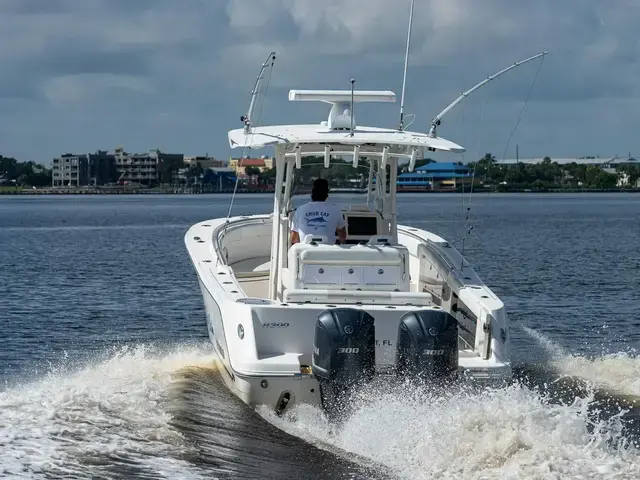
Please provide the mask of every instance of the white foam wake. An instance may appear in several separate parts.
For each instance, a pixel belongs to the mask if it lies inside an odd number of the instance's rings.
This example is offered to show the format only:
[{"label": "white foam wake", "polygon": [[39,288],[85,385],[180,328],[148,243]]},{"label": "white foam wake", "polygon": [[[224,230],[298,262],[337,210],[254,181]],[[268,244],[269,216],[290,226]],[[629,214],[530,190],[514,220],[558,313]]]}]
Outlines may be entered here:
[{"label": "white foam wake", "polygon": [[212,359],[199,346],[176,346],[169,352],[143,346],[122,348],[112,353],[106,361],[91,363],[70,374],[66,368],[60,368],[35,382],[5,391],[0,393],[0,474],[14,477],[23,475],[30,478],[45,473],[87,475],[91,468],[109,467],[121,460],[135,477],[136,469],[174,478],[201,478],[196,474],[189,471],[187,462],[179,460],[179,454],[188,449],[183,443],[180,434],[168,425],[170,419],[164,408],[166,401],[163,397],[170,385],[171,373],[187,365],[210,364]]},{"label": "white foam wake", "polygon": [[459,478],[464,479],[543,479],[578,478],[601,479],[640,478],[640,454],[622,435],[620,416],[615,416],[594,426],[586,411],[592,397],[578,399],[568,405],[550,404],[545,396],[517,384],[505,389],[458,393],[439,397],[413,391],[401,390],[371,395],[340,428],[332,428],[320,411],[310,407],[300,407],[283,419],[261,410],[267,419],[282,429],[311,441],[327,442],[345,450],[365,456],[390,467],[407,479]]},{"label": "white foam wake", "polygon": [[[594,405],[594,394],[576,398],[569,404],[553,403],[548,395],[516,383],[508,388],[453,392],[443,396],[430,395],[406,388],[393,391],[369,392],[350,418],[339,428],[331,425],[320,411],[310,407],[299,407],[284,418],[279,418],[264,410],[260,413],[282,429],[311,441],[326,443],[365,456],[389,466],[408,479],[458,478],[465,479],[558,479],[562,478],[601,479],[640,479],[640,452],[624,432],[621,418],[624,411],[600,421],[589,415],[589,407]],[[562,373],[583,378],[595,388],[606,387],[625,394],[640,395],[640,360],[632,354],[622,353],[591,359],[570,354],[546,337],[530,329],[526,329],[550,354],[552,364]]]},{"label": "white foam wake", "polygon": [[621,352],[590,358],[570,353],[561,346],[539,332],[528,327],[522,329],[531,336],[549,353],[551,365],[557,369],[560,374],[579,377],[598,386],[624,394],[640,396],[640,359],[632,352]]}]

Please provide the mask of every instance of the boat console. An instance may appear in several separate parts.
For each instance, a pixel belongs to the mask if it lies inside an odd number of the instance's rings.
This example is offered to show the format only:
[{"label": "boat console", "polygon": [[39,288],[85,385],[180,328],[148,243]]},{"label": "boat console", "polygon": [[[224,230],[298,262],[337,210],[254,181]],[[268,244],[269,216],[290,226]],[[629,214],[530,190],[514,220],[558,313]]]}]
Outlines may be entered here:
[{"label": "boat console", "polygon": [[290,277],[288,287],[297,289],[363,290],[409,291],[409,254],[405,246],[390,246],[383,237],[384,244],[379,243],[380,237],[374,236],[369,243],[356,245],[335,245],[326,243],[326,238],[307,235],[303,242],[293,245],[289,251],[288,260]]},{"label": "boat console", "polygon": [[410,283],[409,250],[404,245],[391,245],[389,236],[375,235],[368,242],[355,245],[340,245],[328,243],[326,237],[307,235],[303,241],[292,246],[288,253],[288,268],[284,269],[282,301],[292,303],[352,304],[420,305],[425,306],[431,305],[432,297],[429,293],[411,292]]},{"label": "boat console", "polygon": [[[352,205],[342,210],[343,217],[345,221],[346,231],[346,239],[345,244],[349,245],[364,244],[368,243],[373,237],[380,236],[387,239],[389,235],[389,220],[384,218],[381,214],[369,210],[368,205]],[[287,215],[288,221],[290,227],[295,210],[290,210]]]},{"label": "boat console", "polygon": [[389,220],[379,213],[370,211],[366,205],[360,206],[354,205],[342,210],[346,226],[347,239],[344,244],[331,244],[325,236],[309,234],[290,247],[287,254],[287,268],[283,269],[282,288],[283,299],[290,301],[304,297],[304,301],[315,303],[321,300],[333,303],[342,303],[346,301],[361,301],[360,296],[365,296],[370,301],[374,301],[368,297],[383,296],[385,302],[405,304],[420,301],[430,301],[430,296],[416,300],[410,292],[409,253],[405,246],[397,244],[389,233]]},{"label": "boat console", "polygon": [[355,211],[351,210],[343,210],[343,214],[346,226],[346,244],[352,244],[367,243],[373,237],[380,234],[388,233],[388,228],[384,228],[383,220],[379,214],[368,210],[364,211]]}]

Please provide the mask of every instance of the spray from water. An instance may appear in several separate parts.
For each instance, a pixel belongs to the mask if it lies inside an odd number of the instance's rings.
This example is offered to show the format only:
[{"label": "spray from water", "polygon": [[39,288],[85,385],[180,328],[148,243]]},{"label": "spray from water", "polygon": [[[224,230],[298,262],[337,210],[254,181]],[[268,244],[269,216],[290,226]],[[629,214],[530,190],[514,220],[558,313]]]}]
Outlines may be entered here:
[{"label": "spray from water", "polygon": [[106,360],[90,362],[74,370],[72,365],[64,364],[54,368],[43,378],[0,393],[0,445],[2,449],[0,472],[11,477],[29,477],[48,476],[105,478],[119,476],[141,477],[151,475],[187,478],[206,478],[190,471],[188,463],[181,460],[180,456],[188,453],[192,447],[184,442],[179,432],[170,427],[164,394],[171,380],[171,373],[185,364],[208,364],[211,360],[203,346],[182,345],[169,351],[142,345],[115,349]]},{"label": "spray from water", "polygon": [[[640,478],[640,453],[625,423],[629,410],[616,404],[603,409],[602,394],[589,382],[559,382],[537,385],[532,382],[515,381],[505,388],[470,389],[463,386],[447,392],[435,393],[408,385],[383,387],[376,386],[353,397],[353,414],[341,424],[332,423],[317,409],[301,405],[281,418],[264,409],[259,410],[264,417],[286,431],[321,445],[328,444],[381,462],[408,479],[456,478],[475,479],[512,478],[583,478],[598,479],[621,478]],[[566,353],[558,346],[547,341],[548,350],[555,358]],[[630,384],[635,378],[624,380]]]},{"label": "spray from water", "polygon": [[164,348],[141,345],[110,349],[99,357],[82,365],[75,365],[66,358],[42,377],[0,393],[0,478],[152,478],[208,479],[215,478],[299,478],[302,471],[306,478],[366,479],[391,478],[387,471],[376,464],[362,465],[313,446],[274,427],[229,392],[221,380],[208,343],[201,345],[182,344]]},{"label": "spray from water", "polygon": [[599,387],[608,389],[623,394],[640,396],[640,360],[634,352],[621,352],[590,358],[570,353],[560,345],[541,333],[528,327],[523,327],[523,330],[539,343],[550,356],[550,364],[561,374],[579,377]]}]

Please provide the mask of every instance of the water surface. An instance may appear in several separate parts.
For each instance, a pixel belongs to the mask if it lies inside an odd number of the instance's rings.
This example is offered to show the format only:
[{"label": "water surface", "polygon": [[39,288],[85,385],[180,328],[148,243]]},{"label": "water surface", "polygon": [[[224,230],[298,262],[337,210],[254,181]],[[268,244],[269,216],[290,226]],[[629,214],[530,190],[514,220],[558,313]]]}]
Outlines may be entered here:
[{"label": "water surface", "polygon": [[[445,398],[409,391],[373,391],[347,423],[338,429],[312,408],[299,408],[291,418],[279,419],[264,411],[260,417],[224,393],[212,363],[200,291],[182,239],[190,224],[227,214],[230,196],[140,196],[0,197],[0,376],[2,380],[0,395],[0,470],[5,476],[85,478],[337,478],[341,475],[357,478],[388,477],[390,471],[403,478],[640,478],[640,458],[627,420],[635,415],[612,407],[595,421],[592,413],[603,388],[611,398],[633,399],[640,394],[640,364],[634,354],[640,345],[640,194],[496,194],[471,196],[471,234],[466,238],[464,252],[483,280],[504,300],[513,325],[515,360],[525,370],[542,366],[587,380],[587,386],[563,404],[543,390],[523,384],[488,392],[459,392]],[[434,231],[462,249],[468,196],[442,194],[404,194],[399,197],[400,222]],[[237,195],[232,214],[268,213],[273,203],[268,195]],[[355,201],[350,196],[334,195],[336,203]]]}]

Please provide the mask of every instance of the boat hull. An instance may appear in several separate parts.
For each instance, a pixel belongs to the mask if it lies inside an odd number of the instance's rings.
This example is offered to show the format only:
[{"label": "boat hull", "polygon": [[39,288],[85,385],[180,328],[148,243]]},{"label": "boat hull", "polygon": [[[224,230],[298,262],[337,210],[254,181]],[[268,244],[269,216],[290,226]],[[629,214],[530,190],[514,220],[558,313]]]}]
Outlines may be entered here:
[{"label": "boat hull", "polygon": [[318,381],[311,374],[269,375],[247,375],[235,370],[229,357],[221,307],[208,290],[201,279],[198,279],[205,307],[207,328],[209,337],[213,346],[216,364],[227,387],[233,393],[249,406],[267,405],[277,409],[284,398],[283,393],[289,393],[286,404],[282,410],[299,403],[321,406],[321,401]]},{"label": "boat hull", "polygon": [[[194,225],[185,236],[186,246],[196,272],[206,314],[206,324],[219,370],[228,389],[247,404],[253,406],[264,405],[281,413],[300,403],[323,407],[320,383],[312,373],[312,360],[318,316],[324,311],[338,307],[366,311],[375,319],[375,378],[394,378],[400,322],[408,314],[427,310],[445,312],[455,317],[461,329],[457,375],[460,379],[489,384],[501,383],[511,378],[511,368],[509,358],[510,334],[503,304],[477,277],[469,266],[461,277],[452,266],[461,262],[459,254],[443,240],[419,229],[399,226],[399,236],[411,255],[410,273],[413,280],[408,298],[418,298],[420,292],[433,301],[411,304],[390,304],[375,298],[374,302],[350,302],[333,294],[337,303],[324,300],[321,294],[314,299],[314,290],[303,291],[301,295],[311,295],[310,300],[290,302],[268,300],[264,286],[268,284],[269,271],[264,269],[264,252],[259,251],[271,228],[270,219],[258,215],[235,218],[211,220]],[[221,228],[232,242],[220,244]],[[251,284],[264,282],[262,295]],[[493,330],[485,332],[483,325],[490,321]],[[250,258],[240,258],[242,252]]]}]

